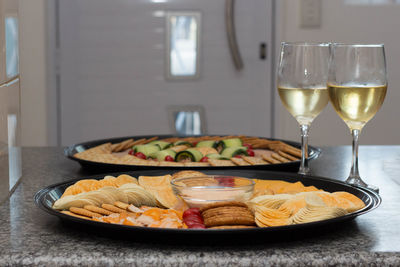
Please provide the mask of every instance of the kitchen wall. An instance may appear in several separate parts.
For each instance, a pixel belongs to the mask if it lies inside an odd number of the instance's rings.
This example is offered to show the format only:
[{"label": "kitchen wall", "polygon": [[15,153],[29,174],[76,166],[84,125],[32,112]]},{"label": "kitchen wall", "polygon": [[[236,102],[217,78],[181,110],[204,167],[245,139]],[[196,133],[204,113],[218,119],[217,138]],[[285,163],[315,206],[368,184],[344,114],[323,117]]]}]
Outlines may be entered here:
[{"label": "kitchen wall", "polygon": [[47,101],[51,88],[47,86],[47,39],[49,34],[47,26],[47,0],[19,0],[20,24],[20,62],[21,84],[21,109],[22,123],[21,127],[22,131],[22,146],[45,146],[53,143],[52,138],[48,133],[50,127],[48,117],[49,115],[48,110],[49,106]]},{"label": "kitchen wall", "polygon": [[[397,73],[400,68],[400,38],[397,32],[400,21],[398,17],[400,5],[346,5],[344,0],[322,0],[321,23],[319,28],[306,29],[299,26],[300,1],[284,0],[276,0],[277,9],[276,16],[277,20],[276,27],[277,45],[281,41],[331,41],[354,42],[384,42],[386,47],[387,63],[389,74],[389,89],[384,105],[372,121],[367,124],[361,136],[361,144],[398,144],[398,136],[400,136],[400,128],[397,124],[396,116],[400,111],[398,103],[400,98],[400,92],[396,87],[400,82],[400,77]],[[26,146],[54,145],[56,136],[55,130],[54,114],[49,97],[53,92],[47,85],[48,79],[47,75],[48,61],[47,38],[52,35],[46,24],[49,16],[53,12],[47,13],[47,0],[19,0],[21,17],[20,21],[21,41],[20,70],[23,78],[21,84],[22,90],[22,127],[23,131],[22,144]],[[329,105],[314,122],[311,129],[311,144],[320,145],[350,144],[351,140],[350,134],[346,126],[339,118]],[[276,99],[275,136],[281,138],[299,140],[299,130],[296,122],[282,106],[278,97]]]},{"label": "kitchen wall", "polygon": [[[319,28],[300,28],[300,5],[301,1],[283,0],[278,2],[277,31],[277,43],[284,41],[318,41],[328,42],[332,41],[341,42],[379,43],[385,44],[389,84],[388,92],[382,108],[377,114],[365,127],[360,139],[360,144],[399,144],[400,128],[398,121],[400,94],[399,86],[400,82],[399,72],[400,68],[400,38],[398,31],[400,24],[399,14],[400,10],[400,4],[372,5],[347,5],[345,0],[321,0],[321,23]],[[348,128],[335,112],[329,103],[328,106],[313,123],[311,129],[310,143],[314,145],[326,145],[351,144],[351,137]],[[280,103],[279,97],[277,97],[276,130],[276,135],[282,138],[298,140],[300,132],[296,122]]]}]

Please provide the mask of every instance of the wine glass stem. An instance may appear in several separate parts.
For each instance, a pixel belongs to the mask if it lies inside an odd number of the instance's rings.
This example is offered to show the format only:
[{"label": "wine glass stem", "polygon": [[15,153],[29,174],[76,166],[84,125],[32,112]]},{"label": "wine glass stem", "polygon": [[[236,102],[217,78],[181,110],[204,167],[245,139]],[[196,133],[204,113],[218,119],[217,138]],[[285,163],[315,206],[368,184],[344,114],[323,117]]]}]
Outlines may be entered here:
[{"label": "wine glass stem", "polygon": [[353,141],[352,142],[352,163],[351,170],[349,178],[353,178],[360,179],[360,177],[358,167],[358,156],[359,138],[360,130],[357,129],[353,129],[352,132]]},{"label": "wine glass stem", "polygon": [[308,154],[308,139],[309,125],[302,125],[300,126],[301,132],[301,164],[298,173],[301,174],[305,175],[310,173],[310,169],[309,169],[307,160]]}]

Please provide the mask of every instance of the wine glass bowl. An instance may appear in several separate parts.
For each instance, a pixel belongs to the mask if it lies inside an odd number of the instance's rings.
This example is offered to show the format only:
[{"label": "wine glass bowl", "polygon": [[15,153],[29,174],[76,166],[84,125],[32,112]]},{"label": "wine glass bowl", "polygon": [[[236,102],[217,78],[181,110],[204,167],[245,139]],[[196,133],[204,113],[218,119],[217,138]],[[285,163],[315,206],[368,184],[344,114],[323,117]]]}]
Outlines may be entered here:
[{"label": "wine glass bowl", "polygon": [[301,162],[299,170],[299,174],[308,174],[310,171],[307,164],[308,138],[308,134],[309,128],[312,122],[326,106],[329,100],[327,85],[329,54],[329,44],[325,43],[289,43],[285,42],[281,44],[281,50],[278,71],[278,92],[282,103],[292,116],[296,119],[300,126],[301,132],[302,156]]},{"label": "wine glass bowl", "polygon": [[346,181],[348,183],[369,188],[378,191],[378,187],[368,185],[361,179],[358,169],[358,150],[359,136],[366,123],[373,118],[382,105],[386,95],[387,87],[386,65],[384,48],[384,44],[337,44],[331,44],[331,54],[329,68],[328,84],[327,84],[329,95],[332,105],[339,116],[348,125],[353,137],[353,150],[352,165],[350,174]]}]

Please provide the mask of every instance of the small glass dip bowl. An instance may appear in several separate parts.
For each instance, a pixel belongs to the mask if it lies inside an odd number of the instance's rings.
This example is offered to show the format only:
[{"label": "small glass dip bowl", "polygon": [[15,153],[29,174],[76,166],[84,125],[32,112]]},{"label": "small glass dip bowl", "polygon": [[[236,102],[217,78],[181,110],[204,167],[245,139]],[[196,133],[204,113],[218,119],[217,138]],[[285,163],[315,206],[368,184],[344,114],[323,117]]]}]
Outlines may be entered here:
[{"label": "small glass dip bowl", "polygon": [[234,176],[216,175],[211,175],[207,176],[178,178],[171,180],[171,185],[174,193],[182,198],[187,203],[190,208],[197,207],[202,207],[206,205],[218,202],[232,201],[245,202],[249,200],[253,194],[255,181],[252,179]]}]

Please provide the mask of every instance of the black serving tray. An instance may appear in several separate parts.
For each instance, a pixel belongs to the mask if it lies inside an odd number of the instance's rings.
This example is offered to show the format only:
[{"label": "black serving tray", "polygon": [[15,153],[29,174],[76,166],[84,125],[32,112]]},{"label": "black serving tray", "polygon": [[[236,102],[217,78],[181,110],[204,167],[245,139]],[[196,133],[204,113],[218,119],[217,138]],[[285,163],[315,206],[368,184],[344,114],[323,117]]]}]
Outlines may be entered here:
[{"label": "black serving tray", "polygon": [[[300,165],[300,160],[286,163],[261,165],[237,166],[224,166],[216,167],[212,166],[196,167],[191,167],[179,166],[174,167],[170,166],[153,166],[131,165],[104,163],[85,160],[74,157],[73,155],[77,153],[99,145],[110,142],[113,143],[117,143],[132,138],[136,140],[143,138],[147,139],[156,136],[160,139],[174,137],[178,137],[180,136],[166,135],[145,135],[141,136],[131,136],[114,138],[91,141],[75,144],[65,148],[64,152],[65,156],[72,160],[79,162],[82,167],[89,170],[93,170],[106,172],[114,172],[132,170],[141,170],[164,169],[186,170],[189,169],[199,170],[210,169],[253,169],[268,170],[292,172],[297,172]],[[321,149],[309,145],[308,154],[308,160],[316,159],[321,154]],[[268,140],[274,140],[281,141],[297,148],[301,149],[301,145],[296,142],[279,139],[268,138]]]},{"label": "black serving tray", "polygon": [[[306,186],[314,186],[329,192],[341,191],[345,191],[355,195],[365,203],[366,207],[355,212],[339,217],[331,219],[308,223],[276,227],[233,229],[163,229],[158,228],[140,227],[105,223],[87,220],[67,215],[52,209],[53,204],[63,193],[66,188],[82,178],[56,184],[44,188],[37,192],[34,198],[36,205],[41,209],[50,214],[58,217],[62,220],[68,222],[81,226],[85,225],[91,227],[100,227],[102,230],[117,231],[127,234],[154,235],[158,236],[163,234],[176,236],[187,235],[229,235],[236,234],[253,235],[266,234],[271,235],[282,232],[290,232],[294,231],[298,233],[304,230],[315,230],[315,227],[326,226],[331,226],[341,222],[348,221],[373,210],[379,206],[381,202],[380,196],[372,190],[367,189],[350,185],[343,182],[322,177],[301,175],[293,173],[281,172],[276,172],[261,170],[203,170],[205,174],[229,175],[260,179],[275,180],[281,180],[291,182],[301,181]],[[155,176],[175,173],[178,170],[138,170],[140,171],[123,172],[132,176],[137,177],[141,175],[150,176]],[[104,178],[104,174],[91,177],[85,177],[85,179],[100,179]],[[109,174],[116,176],[122,172]]]}]

